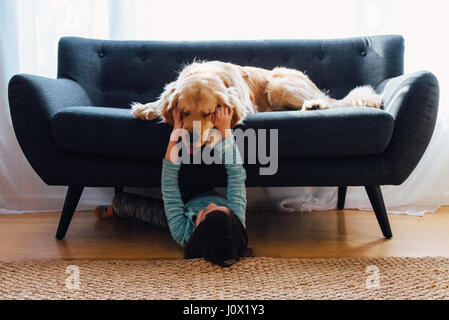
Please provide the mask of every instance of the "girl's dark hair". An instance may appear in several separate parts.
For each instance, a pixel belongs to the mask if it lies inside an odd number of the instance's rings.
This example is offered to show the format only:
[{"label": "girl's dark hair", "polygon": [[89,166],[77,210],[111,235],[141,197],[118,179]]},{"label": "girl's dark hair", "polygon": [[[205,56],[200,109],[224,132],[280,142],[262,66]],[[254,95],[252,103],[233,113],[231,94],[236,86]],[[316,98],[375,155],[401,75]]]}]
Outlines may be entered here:
[{"label": "girl's dark hair", "polygon": [[207,214],[206,218],[200,223],[187,243],[185,249],[185,258],[202,258],[214,264],[224,267],[228,267],[240,260],[240,258],[248,252],[248,238],[246,230],[237,216],[231,210],[230,214],[217,210]]}]

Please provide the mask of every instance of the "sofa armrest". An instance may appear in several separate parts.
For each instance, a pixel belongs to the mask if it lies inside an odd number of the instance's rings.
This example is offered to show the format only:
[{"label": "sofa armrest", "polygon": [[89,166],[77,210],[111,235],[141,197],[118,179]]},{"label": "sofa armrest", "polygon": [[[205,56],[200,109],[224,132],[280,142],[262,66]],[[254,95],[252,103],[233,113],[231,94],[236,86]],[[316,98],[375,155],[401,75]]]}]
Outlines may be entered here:
[{"label": "sofa armrest", "polygon": [[433,133],[437,117],[439,100],[439,87],[437,78],[430,72],[423,71],[384,80],[377,88],[376,91],[382,94],[384,109],[394,117],[394,129],[392,138],[384,154],[393,170],[395,184],[400,184],[405,181],[417,165],[424,153],[429,143]]},{"label": "sofa armrest", "polygon": [[56,145],[51,130],[51,117],[58,111],[64,108],[74,106],[87,106],[91,105],[91,101],[81,86],[74,81],[67,79],[52,79],[29,75],[16,75],[10,81],[8,91],[11,116],[15,133],[21,148],[27,159],[33,168],[42,179],[47,183],[52,180],[51,177],[56,174],[52,168],[56,167],[60,162],[63,155]]},{"label": "sofa armrest", "polygon": [[69,79],[53,79],[32,75],[23,74],[16,75],[10,80],[9,87],[9,99],[11,109],[22,108],[29,106],[31,108],[37,108],[46,113],[53,114],[65,107],[78,106],[87,106],[91,105],[91,101],[82,87],[74,81]]}]

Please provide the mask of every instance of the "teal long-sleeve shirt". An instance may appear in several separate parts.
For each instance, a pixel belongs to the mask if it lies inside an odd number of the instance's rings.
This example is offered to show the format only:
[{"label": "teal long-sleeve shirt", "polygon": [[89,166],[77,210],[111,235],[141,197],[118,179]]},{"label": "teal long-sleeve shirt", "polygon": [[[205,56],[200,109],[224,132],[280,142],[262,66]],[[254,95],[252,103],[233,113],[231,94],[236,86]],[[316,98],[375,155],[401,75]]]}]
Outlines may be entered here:
[{"label": "teal long-sleeve shirt", "polygon": [[231,209],[237,216],[246,228],[245,217],[247,200],[245,184],[246,176],[234,137],[232,136],[221,142],[221,148],[222,158],[227,174],[227,198],[213,192],[198,195],[184,204],[182,200],[178,182],[179,171],[181,164],[179,164],[163,159],[161,182],[162,197],[170,231],[175,241],[184,247],[193,233],[196,227],[192,217],[197,216],[199,212],[208,206],[212,202],[219,206],[225,206]]}]

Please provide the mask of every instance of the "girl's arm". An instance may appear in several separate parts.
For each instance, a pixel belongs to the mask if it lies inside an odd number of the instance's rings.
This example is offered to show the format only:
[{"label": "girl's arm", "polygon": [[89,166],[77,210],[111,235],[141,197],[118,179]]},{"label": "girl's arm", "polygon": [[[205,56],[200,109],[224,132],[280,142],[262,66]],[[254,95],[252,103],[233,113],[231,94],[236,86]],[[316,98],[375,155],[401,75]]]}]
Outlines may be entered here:
[{"label": "girl's arm", "polygon": [[243,225],[245,226],[246,207],[247,202],[245,182],[246,178],[246,172],[242,164],[242,160],[230,127],[233,111],[231,108],[225,107],[218,107],[214,116],[214,125],[220,132],[223,140],[221,144],[222,159],[227,173],[227,207],[231,209],[239,218]]},{"label": "girl's arm", "polygon": [[223,141],[222,146],[222,159],[224,159],[224,164],[227,174],[227,207],[231,209],[239,218],[243,225],[246,226],[245,222],[247,199],[245,183],[246,177],[246,172],[242,164],[242,163],[237,145],[233,136],[232,136]]},{"label": "girl's arm", "polygon": [[170,231],[175,241],[183,246],[185,245],[186,233],[188,219],[185,214],[184,204],[181,197],[178,181],[179,172],[181,164],[177,163],[177,152],[171,152],[178,142],[175,138],[175,130],[182,128],[182,121],[180,112],[176,109],[173,111],[174,121],[174,128],[169,142],[167,148],[165,157],[162,164],[161,188],[165,211],[167,218]]}]

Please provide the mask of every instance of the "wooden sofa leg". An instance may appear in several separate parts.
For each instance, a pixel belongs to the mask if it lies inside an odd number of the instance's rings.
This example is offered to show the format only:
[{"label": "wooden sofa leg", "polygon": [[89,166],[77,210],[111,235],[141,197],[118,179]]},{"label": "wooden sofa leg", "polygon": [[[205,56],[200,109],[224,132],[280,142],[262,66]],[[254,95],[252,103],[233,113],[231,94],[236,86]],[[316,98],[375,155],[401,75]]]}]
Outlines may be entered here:
[{"label": "wooden sofa leg", "polygon": [[392,234],[384,202],[380,186],[365,186],[365,188],[369,198],[384,237],[388,239],[392,237]]},{"label": "wooden sofa leg", "polygon": [[73,186],[69,186],[67,192],[64,204],[59,223],[56,235],[56,239],[62,240],[65,236],[70,223],[84,188],[85,187]]},{"label": "wooden sofa leg", "polygon": [[339,187],[338,188],[338,202],[337,206],[338,210],[343,210],[344,208],[345,201],[347,189],[346,185],[345,187],[341,186]]}]

